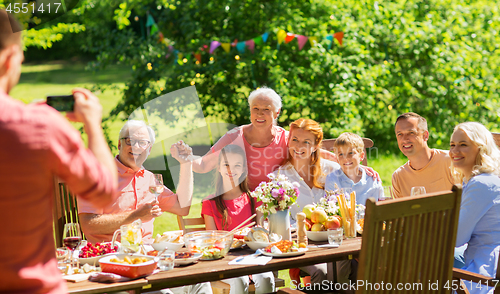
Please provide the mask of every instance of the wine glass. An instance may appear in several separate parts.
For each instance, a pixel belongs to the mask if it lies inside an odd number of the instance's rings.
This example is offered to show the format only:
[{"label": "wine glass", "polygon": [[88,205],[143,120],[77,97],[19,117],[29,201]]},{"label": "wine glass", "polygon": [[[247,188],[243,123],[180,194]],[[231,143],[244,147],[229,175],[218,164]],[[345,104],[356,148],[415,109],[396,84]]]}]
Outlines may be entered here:
[{"label": "wine glass", "polygon": [[164,188],[162,174],[154,174],[154,183],[151,184],[149,188],[150,192],[155,195],[155,199],[157,200],[159,195],[162,193]]},{"label": "wine glass", "polygon": [[69,261],[72,266],[73,264],[74,254],[74,250],[79,246],[82,240],[82,237],[79,224],[77,223],[68,223],[64,225],[63,238],[63,242],[66,247],[70,250],[70,257]]},{"label": "wine glass", "polygon": [[416,186],[411,188],[411,196],[426,194],[426,192],[425,187],[421,186]]},{"label": "wine glass", "polygon": [[388,200],[393,198],[392,187],[393,186],[383,186],[383,190],[381,194],[379,196],[379,201],[381,201]]}]

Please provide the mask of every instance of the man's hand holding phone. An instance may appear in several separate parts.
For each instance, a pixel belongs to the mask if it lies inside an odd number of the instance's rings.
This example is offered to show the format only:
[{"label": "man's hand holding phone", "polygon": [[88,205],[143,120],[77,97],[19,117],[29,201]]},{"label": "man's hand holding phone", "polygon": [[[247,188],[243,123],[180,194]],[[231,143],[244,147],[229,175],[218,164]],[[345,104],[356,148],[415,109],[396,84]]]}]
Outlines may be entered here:
[{"label": "man's hand holding phone", "polygon": [[74,97],[74,112],[68,112],[66,115],[69,120],[77,122],[82,122],[86,125],[92,124],[100,126],[102,119],[102,107],[97,97],[93,93],[86,89],[82,88],[74,88],[72,92]]}]

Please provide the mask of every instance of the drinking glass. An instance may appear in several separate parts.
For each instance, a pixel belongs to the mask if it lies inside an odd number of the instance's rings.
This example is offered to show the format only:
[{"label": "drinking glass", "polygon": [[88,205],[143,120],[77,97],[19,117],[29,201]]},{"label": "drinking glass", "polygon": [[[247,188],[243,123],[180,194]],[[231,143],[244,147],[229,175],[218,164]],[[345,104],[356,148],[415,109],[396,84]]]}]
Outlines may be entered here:
[{"label": "drinking glass", "polygon": [[426,194],[426,192],[425,187],[421,186],[416,186],[411,188],[411,196]]},{"label": "drinking glass", "polygon": [[63,238],[63,242],[66,247],[70,250],[69,261],[72,267],[73,265],[74,255],[74,251],[80,244],[82,240],[82,238],[79,224],[77,223],[68,223],[64,225]]},{"label": "drinking glass", "polygon": [[343,236],[343,230],[342,228],[339,228],[335,229],[328,229],[328,241],[330,245],[336,245],[340,246],[342,244]]},{"label": "drinking glass", "polygon": [[383,190],[381,194],[379,196],[379,201],[381,201],[388,200],[393,198],[392,187],[393,186],[383,186]]},{"label": "drinking glass", "polygon": [[157,258],[159,258],[158,263],[158,267],[159,267],[161,271],[165,271],[170,270],[174,268],[175,252],[176,251],[170,250],[166,250]]},{"label": "drinking glass", "polygon": [[150,185],[149,189],[151,193],[155,195],[155,199],[157,200],[159,195],[163,192],[164,187],[163,183],[162,174],[154,174],[154,182],[150,184]]}]

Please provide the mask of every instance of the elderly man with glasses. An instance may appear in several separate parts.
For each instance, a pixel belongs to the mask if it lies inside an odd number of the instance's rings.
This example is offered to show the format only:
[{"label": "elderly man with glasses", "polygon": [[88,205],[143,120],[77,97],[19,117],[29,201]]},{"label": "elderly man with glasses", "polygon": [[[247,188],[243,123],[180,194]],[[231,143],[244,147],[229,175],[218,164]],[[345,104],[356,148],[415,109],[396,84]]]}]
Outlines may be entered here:
[{"label": "elderly man with glasses", "polygon": [[118,187],[120,191],[120,195],[116,201],[104,208],[98,208],[83,199],[78,199],[79,216],[82,228],[88,241],[93,243],[111,241],[114,231],[119,229],[121,225],[129,224],[138,219],[142,221],[144,243],[152,243],[152,238],[154,218],[160,216],[164,211],[179,215],[188,215],[191,203],[193,187],[193,179],[191,162],[180,159],[177,150],[179,143],[172,145],[171,150],[172,156],[181,162],[178,190],[176,194],[165,187],[163,193],[158,196],[158,200],[155,200],[154,194],[149,192],[149,186],[154,183],[154,175],[142,166],[149,155],[155,140],[155,134],[153,129],[142,121],[128,120],[120,131],[118,144],[119,154],[115,157],[118,170]]},{"label": "elderly man with glasses", "polygon": [[[179,158],[179,149],[185,150],[192,155],[192,151],[181,142],[174,144],[170,149],[171,155],[180,162],[180,174],[177,195],[164,186],[164,191],[159,195],[157,201],[149,189],[150,185],[155,183],[154,174],[144,169],[142,165],[149,155],[155,140],[154,130],[143,121],[130,120],[125,123],[120,132],[118,145],[119,153],[115,160],[118,168],[118,187],[120,191],[120,195],[114,203],[104,208],[99,209],[83,199],[78,199],[79,216],[82,229],[88,241],[93,243],[111,241],[114,231],[118,230],[121,225],[129,224],[138,219],[142,220],[143,238],[144,243],[152,243],[152,239],[154,218],[160,216],[163,211],[185,216],[189,214],[193,190],[193,175],[191,162]],[[155,293],[187,293],[191,294],[212,293],[210,282],[164,290]]]}]

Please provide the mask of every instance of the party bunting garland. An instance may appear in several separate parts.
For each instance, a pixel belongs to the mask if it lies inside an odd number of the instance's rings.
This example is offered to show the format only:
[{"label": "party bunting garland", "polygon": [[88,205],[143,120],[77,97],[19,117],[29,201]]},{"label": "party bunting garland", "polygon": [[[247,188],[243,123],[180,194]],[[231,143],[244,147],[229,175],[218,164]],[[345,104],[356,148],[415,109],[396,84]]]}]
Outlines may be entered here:
[{"label": "party bunting garland", "polygon": [[[270,33],[266,32],[261,35],[252,39],[240,42],[236,39],[231,43],[223,43],[215,40],[210,43],[210,46],[206,45],[201,46],[198,52],[194,53],[190,53],[185,56],[185,60],[189,61],[192,55],[198,63],[201,63],[202,58],[200,51],[208,51],[209,54],[214,54],[218,47],[222,47],[225,53],[229,53],[232,47],[236,47],[236,50],[241,53],[245,53],[246,48],[252,53],[254,53],[256,45],[261,45],[267,42]],[[310,37],[302,35],[290,33],[280,29],[277,34],[277,48],[279,49],[282,43],[288,44],[295,39],[297,40],[299,51],[302,50],[308,40],[311,47],[317,46],[319,43],[319,38],[315,36]],[[167,39],[165,39],[163,33],[159,30],[158,26],[151,15],[148,15],[146,25],[146,27],[150,27],[150,35],[158,34],[158,42],[163,43],[169,48],[169,53],[164,57],[169,58],[173,52],[174,53],[179,64],[183,64],[184,54],[169,44]],[[323,39],[329,40],[328,49],[331,49],[334,39],[336,39],[341,47],[343,43],[344,32],[337,32],[327,36]]]}]

